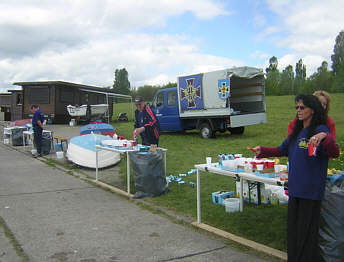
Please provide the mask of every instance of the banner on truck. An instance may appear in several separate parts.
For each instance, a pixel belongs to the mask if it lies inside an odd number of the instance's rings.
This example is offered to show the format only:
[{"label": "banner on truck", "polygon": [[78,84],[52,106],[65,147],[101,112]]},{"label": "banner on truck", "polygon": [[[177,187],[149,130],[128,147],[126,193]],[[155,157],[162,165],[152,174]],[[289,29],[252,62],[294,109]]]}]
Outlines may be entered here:
[{"label": "banner on truck", "polygon": [[196,110],[200,110],[204,108],[202,89],[202,80],[203,74],[198,74],[196,75],[188,76],[184,77],[180,77],[179,79],[180,101],[181,111]]}]

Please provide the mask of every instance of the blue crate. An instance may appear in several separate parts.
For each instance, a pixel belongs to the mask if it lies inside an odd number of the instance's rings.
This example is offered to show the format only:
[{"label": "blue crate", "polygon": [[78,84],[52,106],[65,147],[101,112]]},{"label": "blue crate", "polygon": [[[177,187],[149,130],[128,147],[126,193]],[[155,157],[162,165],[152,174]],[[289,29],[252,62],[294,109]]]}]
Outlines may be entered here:
[{"label": "blue crate", "polygon": [[212,195],[212,200],[214,204],[223,205],[224,205],[224,199],[234,196],[234,192],[230,191],[232,192],[222,190],[222,191],[213,192]]}]

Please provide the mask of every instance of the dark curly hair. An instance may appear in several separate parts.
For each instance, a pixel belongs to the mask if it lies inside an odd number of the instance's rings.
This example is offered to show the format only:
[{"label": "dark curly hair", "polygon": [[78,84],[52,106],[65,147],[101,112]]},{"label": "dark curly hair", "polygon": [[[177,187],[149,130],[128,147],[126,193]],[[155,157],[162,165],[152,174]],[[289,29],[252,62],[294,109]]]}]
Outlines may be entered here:
[{"label": "dark curly hair", "polygon": [[[310,108],[312,109],[314,113],[311,120],[308,131],[307,138],[308,139],[314,135],[316,127],[320,125],[326,125],[326,113],[324,109],[316,96],[312,95],[311,95],[300,94],[295,97],[295,103],[302,101],[305,106]],[[298,119],[297,119],[294,126],[292,133],[290,135],[290,143],[296,140],[298,135],[303,128],[303,121]]]}]

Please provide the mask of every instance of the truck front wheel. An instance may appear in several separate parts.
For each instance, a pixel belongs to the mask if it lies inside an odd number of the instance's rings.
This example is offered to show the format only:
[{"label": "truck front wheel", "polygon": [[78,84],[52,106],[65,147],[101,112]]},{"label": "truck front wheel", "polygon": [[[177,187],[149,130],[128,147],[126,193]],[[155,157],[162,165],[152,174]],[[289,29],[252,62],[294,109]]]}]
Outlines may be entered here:
[{"label": "truck front wheel", "polygon": [[231,133],[232,134],[243,134],[244,132],[244,127],[243,126],[241,127],[230,128],[229,130]]},{"label": "truck front wheel", "polygon": [[201,123],[200,130],[200,135],[201,137],[206,139],[214,137],[214,132],[211,127],[208,123],[203,123],[202,125]]}]

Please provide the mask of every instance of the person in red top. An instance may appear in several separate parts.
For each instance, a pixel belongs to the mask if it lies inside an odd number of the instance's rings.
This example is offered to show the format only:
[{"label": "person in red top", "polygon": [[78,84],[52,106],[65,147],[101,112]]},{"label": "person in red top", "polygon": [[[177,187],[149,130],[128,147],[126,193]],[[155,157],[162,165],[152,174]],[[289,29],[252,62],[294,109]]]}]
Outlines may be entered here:
[{"label": "person in red top", "polygon": [[[330,95],[325,91],[317,91],[312,94],[317,97],[318,97],[318,99],[322,105],[325,110],[327,119],[327,123],[326,124],[334,140],[336,140],[336,133],[335,124],[333,120],[328,116],[328,114],[330,107]],[[288,136],[292,133],[295,122],[297,119],[297,117],[296,117],[289,123],[288,127],[288,131],[287,136]]]}]

